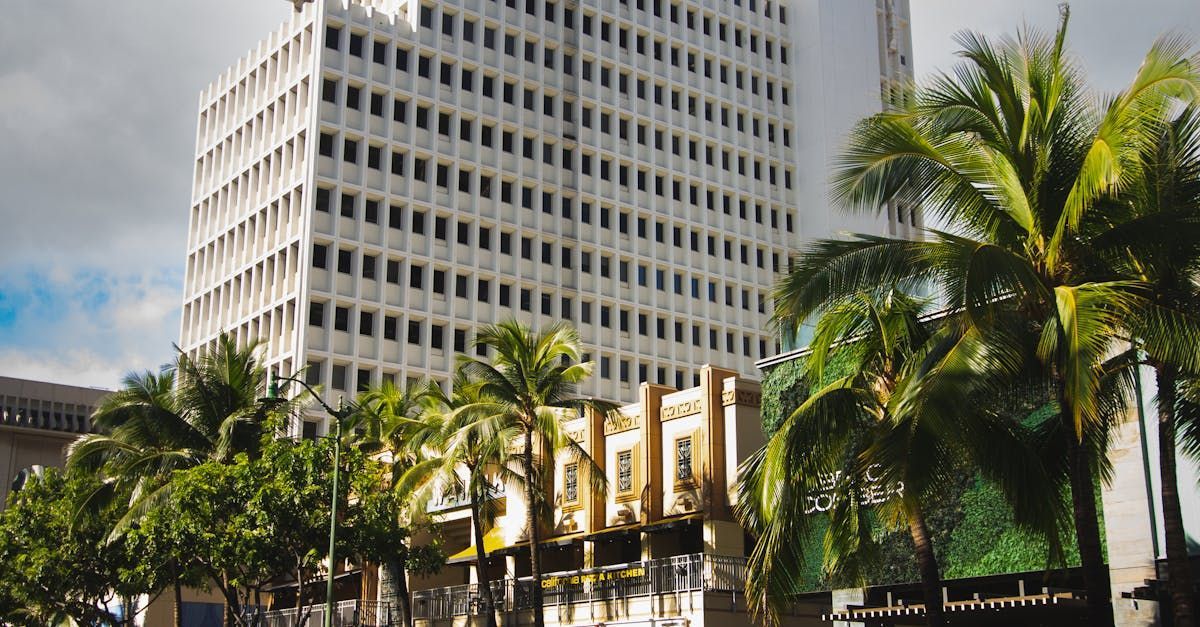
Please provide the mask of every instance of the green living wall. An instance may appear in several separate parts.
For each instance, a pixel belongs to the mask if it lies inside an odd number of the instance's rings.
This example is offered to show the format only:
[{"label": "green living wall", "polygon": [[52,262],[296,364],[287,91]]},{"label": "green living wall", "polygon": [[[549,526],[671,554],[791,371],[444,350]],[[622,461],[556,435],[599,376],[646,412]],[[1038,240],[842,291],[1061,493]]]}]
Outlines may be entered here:
[{"label": "green living wall", "polygon": [[[947,490],[947,496],[928,512],[927,517],[942,576],[949,579],[1042,570],[1048,567],[1048,546],[1044,540],[1018,529],[1000,490],[982,478],[964,473],[958,484]],[[769,436],[807,395],[810,387],[803,377],[801,360],[793,360],[776,365],[766,373],[763,383],[762,416],[764,428]],[[877,585],[920,581],[908,528],[893,530],[879,528],[880,559],[867,583]],[[831,581],[822,574],[822,541],[827,521],[823,517],[812,524],[810,537],[805,541],[810,591],[849,586],[851,582]],[[1014,398],[1008,403],[1015,420],[1041,420],[1054,410],[1043,395],[1031,394]],[[1061,540],[1068,566],[1078,565],[1078,556],[1073,533],[1066,533]],[[829,367],[836,374],[836,363]]]}]

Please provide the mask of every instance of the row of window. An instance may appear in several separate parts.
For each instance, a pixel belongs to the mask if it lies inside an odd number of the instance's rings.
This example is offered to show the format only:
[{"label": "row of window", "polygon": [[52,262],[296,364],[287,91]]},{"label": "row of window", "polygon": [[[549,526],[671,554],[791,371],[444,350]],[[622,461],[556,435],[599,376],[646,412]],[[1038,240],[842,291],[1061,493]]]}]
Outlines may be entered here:
[{"label": "row of window", "polygon": [[[356,368],[352,389],[348,377],[352,367],[346,364],[334,362],[331,366],[330,387],[344,391],[351,390],[364,391],[377,382],[372,368]],[[444,350],[446,326],[434,323],[427,324],[423,321],[409,321],[407,329],[408,336],[419,338],[412,344],[422,344],[421,335],[427,326],[429,331],[429,341],[436,350]],[[637,363],[637,378],[633,381],[630,377],[633,364],[629,359],[618,359],[616,380],[627,386],[632,386],[639,382],[650,382],[650,364]],[[660,366],[655,368],[655,383],[662,385],[673,385],[678,389],[683,389],[688,377],[685,369],[676,369]],[[322,360],[309,360],[305,372],[306,383],[313,386],[322,384],[326,362]],[[603,354],[598,360],[599,366],[597,374],[602,379],[614,381],[612,363],[615,359]],[[463,354],[469,346],[468,331],[464,329],[453,329],[453,340],[456,353]],[[489,352],[485,346],[475,346],[474,353],[485,358]],[[691,372],[691,386],[699,385],[699,372]],[[396,383],[396,373],[384,373],[384,378]],[[593,360],[591,353],[584,353],[581,358],[585,363]],[[750,339],[744,336],[743,342],[748,347]],[[765,351],[765,342],[760,339],[760,345]],[[409,385],[417,380],[409,378]],[[446,382],[438,381],[444,388]]]},{"label": "row of window", "polygon": [[[675,489],[693,487],[697,479],[694,471],[695,435],[689,434],[674,438],[674,469],[672,473],[673,482]],[[635,478],[635,446],[616,450],[615,454],[616,466],[612,484],[615,488],[615,495],[618,502],[636,495],[639,487]],[[563,465],[563,502],[565,506],[578,505],[580,501],[578,462],[569,462]]]},{"label": "row of window", "polygon": [[[677,295],[683,295],[685,279],[690,283],[690,297],[699,299],[704,297],[701,291],[703,280],[695,276],[688,278],[681,272],[671,274],[671,288],[667,285],[668,270],[655,267],[653,273],[655,290],[664,291],[670,289]],[[570,270],[574,265],[574,250],[568,246],[557,247],[549,243],[541,242],[541,263]],[[639,263],[632,267],[629,261],[622,259],[616,264],[618,277],[621,283],[630,284],[630,268],[635,267],[637,286],[650,287],[651,266]],[[366,279],[378,280],[381,270],[378,256],[363,253],[360,260],[361,276]],[[338,248],[337,271],[344,274],[354,274],[354,249]],[[414,263],[410,264],[409,287],[420,290],[426,288],[424,266]],[[329,247],[324,244],[313,244],[313,264],[316,268],[329,269]],[[400,284],[401,260],[387,258],[384,276],[387,283]],[[444,271],[434,269],[431,286],[435,294],[445,295]],[[597,254],[599,275],[603,278],[611,278],[611,256]],[[580,256],[580,270],[588,275],[593,272],[591,251],[581,251]],[[521,237],[521,257],[532,261],[533,238]],[[707,281],[707,299],[716,304],[719,287],[717,281]],[[490,296],[486,280],[480,279],[478,295],[480,302],[489,302]],[[724,285],[724,304],[734,307],[734,286]],[[457,297],[471,299],[465,284],[466,278],[460,275],[459,279],[464,287],[454,290]],[[750,310],[750,290],[742,289],[741,307]],[[508,306],[506,286],[501,285],[501,306]],[[741,245],[742,264],[747,263],[748,254],[747,246]],[[774,271],[778,272],[779,257],[773,253]],[[761,269],[763,259],[762,250],[758,249],[757,261]],[[757,310],[764,314],[763,301],[760,297]],[[501,233],[502,243],[508,234]]]},{"label": "row of window", "polygon": [[[678,25],[680,18],[680,7],[685,10],[687,29],[695,29],[695,11],[679,2],[666,1],[667,16],[671,23]],[[557,23],[557,2],[547,1],[540,4],[542,17],[549,23]],[[433,17],[432,8],[427,5],[422,5],[419,20],[421,24],[427,28],[432,28]],[[539,0],[524,0],[524,13],[535,17],[539,15]],[[664,18],[663,0],[650,0],[652,16],[659,18]],[[573,9],[564,6],[562,22],[569,28],[574,28]],[[771,0],[763,0],[763,15],[769,19],[773,17]],[[745,7],[752,13],[758,13],[758,0],[747,0]],[[781,24],[787,24],[786,7],[778,6],[778,19]],[[647,12],[647,0],[636,0],[634,5],[637,11]],[[505,5],[511,9],[518,10],[518,0],[505,0]],[[743,7],[743,0],[733,0],[733,6]],[[629,0],[619,0],[622,5],[629,6]],[[585,20],[585,32],[591,32]],[[443,23],[443,34],[451,34],[445,32],[446,28]],[[495,4],[499,0],[490,0]],[[706,27],[705,34],[709,34]]]},{"label": "row of window", "polygon": [[[762,137],[764,127],[768,143],[774,144],[776,140],[776,124],[756,116],[733,111],[727,106],[716,107],[717,102],[705,99],[702,106],[704,122],[713,124],[717,121],[726,128],[735,128],[740,134],[749,131],[754,138]],[[408,123],[408,99],[392,97],[385,91],[371,90],[363,85],[347,82],[343,101],[349,109],[361,111],[364,91],[370,91],[369,111],[372,116],[386,117],[386,104],[391,101],[391,119],[399,123]],[[603,110],[597,117],[601,133],[611,135],[614,125],[621,140],[630,141],[630,127],[635,126],[637,144],[649,146],[650,126]],[[541,112],[553,118],[559,110],[565,122],[574,122],[578,110],[580,122],[584,128],[593,128],[594,107],[582,103],[577,110],[572,101],[561,103],[552,94],[543,94]],[[473,141],[471,130],[472,119],[462,118],[456,127],[449,112],[439,112],[438,117],[438,133],[452,139],[457,127],[460,140]],[[339,103],[340,79],[325,77],[322,83],[322,100],[334,104]],[[431,107],[417,105],[413,122],[418,129],[431,130]],[[502,81],[502,100],[507,104],[516,105],[517,82]],[[523,88],[522,104],[526,110],[536,111],[537,95],[535,89]],[[486,74],[482,80],[484,97],[495,98],[495,79]],[[460,84],[466,91],[473,91],[474,74],[472,70],[462,69]],[[480,122],[480,142],[491,139],[495,123]],[[664,130],[654,129],[654,148],[665,151]],[[681,156],[682,135],[672,133],[672,154]],[[688,114],[697,117],[697,96],[687,95]],[[452,65],[443,63],[443,81],[449,86],[453,72]],[[789,128],[781,128],[782,145],[791,147],[791,134]],[[681,92],[671,91],[672,108],[679,111]],[[661,104],[662,86],[654,85],[655,102]],[[692,160],[697,160],[698,151],[694,146],[688,151]],[[639,79],[639,98],[645,82]]]},{"label": "row of window", "polygon": [[[381,315],[375,311],[361,309],[355,322],[352,306],[331,305],[321,301],[311,301],[308,322],[310,326],[325,328],[332,324],[332,330],[353,333],[355,323],[359,335],[370,337],[382,336],[386,340],[399,341],[399,316]],[[653,334],[656,339],[683,344],[690,342],[692,346],[699,348],[705,345],[704,329],[698,324],[691,324],[689,339],[688,326],[681,320],[672,321],[665,317],[633,312],[624,308],[617,308],[618,330],[625,334],[631,332],[631,319],[636,318],[638,335],[651,336],[651,322],[653,322]],[[420,321],[410,319],[405,338],[409,344],[422,345]],[[443,350],[444,328],[434,324],[428,340],[434,350]],[[613,307],[609,305],[598,306],[601,327],[612,328]],[[707,330],[707,349],[715,351],[720,350],[720,333],[715,327]],[[561,297],[560,318],[573,319],[573,298]],[[540,296],[541,314],[549,316],[554,315],[552,311],[553,295],[543,292]],[[580,318],[583,323],[591,323],[594,303],[590,301],[581,301]],[[522,310],[530,311],[533,299],[533,289],[520,288]],[[724,351],[732,354],[736,353],[735,336],[734,332],[726,332]],[[454,351],[461,352],[465,350],[466,338],[455,331]],[[752,357],[751,337],[744,335],[742,350],[745,357]],[[757,357],[766,357],[766,341],[760,338]],[[500,294],[511,294],[511,285],[501,284]],[[469,279],[460,275],[460,288],[464,288]],[[743,299],[749,299],[747,292],[743,291]],[[328,319],[332,310],[332,322]]]},{"label": "row of window", "polygon": [[[536,63],[540,56],[542,68],[554,71],[560,67],[563,75],[573,77],[611,89],[614,75],[619,94],[645,100],[652,98],[655,105],[666,106],[665,89],[670,88],[672,109],[680,112],[685,92],[667,84],[668,79],[660,74],[657,79],[638,75],[630,70],[618,68],[608,63],[583,59],[576,71],[576,56],[551,47],[543,47],[539,56],[537,41],[523,40],[523,59],[529,63]],[[790,104],[789,88],[770,77],[762,77],[753,70],[742,70],[704,54],[672,47],[668,55],[672,65],[686,67],[689,72],[734,88],[743,93],[732,98],[739,103],[746,104],[745,91],[754,96],[763,94],[770,103]],[[434,52],[415,52],[398,44],[392,57],[394,69],[411,75],[412,57],[416,58],[417,77],[433,81],[436,67],[440,84],[454,89],[457,75],[458,87],[467,92],[475,92],[475,73],[481,74],[480,88],[484,97],[495,98],[495,84],[498,79],[505,85],[515,85],[516,81],[503,78],[497,66],[496,71],[464,67],[456,72],[457,58],[444,55],[440,62]],[[504,51],[514,58],[519,35],[505,34]],[[686,91],[689,115],[696,116],[696,89]],[[385,51],[389,44],[383,41],[376,41],[376,51]],[[653,46],[655,58],[661,56],[661,43],[655,42]],[[386,65],[385,54],[377,54],[376,62]],[[514,99],[505,99],[508,104],[515,104]],[[491,36],[484,39],[491,47]],[[490,35],[495,32],[490,29],[485,32]],[[330,25],[331,32],[338,30]]]},{"label": "row of window", "polygon": [[[383,201],[368,196],[359,204],[360,195],[353,192],[341,192],[337,209],[341,217],[356,219],[361,206],[364,221],[369,224],[381,224]],[[754,223],[763,224],[765,214],[772,229],[780,228],[780,212],[773,208],[765,212],[762,205],[739,200],[737,204],[739,219],[749,220],[752,212]],[[575,198],[568,196],[556,197],[550,192],[542,191],[540,204],[542,213],[553,215],[557,206],[562,218],[574,220]],[[334,190],[318,186],[313,208],[318,212],[331,213]],[[404,213],[402,205],[389,204],[387,208],[388,227],[399,230],[404,230]],[[413,208],[410,231],[415,234],[426,234],[425,211]],[[584,201],[579,204],[579,218],[582,224],[593,224],[593,206],[589,201]],[[617,211],[617,229],[621,235],[629,235],[631,212]],[[446,240],[447,217],[438,215],[434,221],[433,235],[440,240]],[[648,239],[648,217],[639,215],[634,218],[637,238]],[[612,209],[602,204],[599,213],[599,226],[604,229],[612,229]],[[469,222],[459,220],[457,226],[457,242],[469,246]],[[666,243],[667,223],[654,220],[654,240],[658,243]],[[491,250],[491,228],[481,227],[477,244],[484,250]],[[678,248],[684,248],[684,226],[671,226],[672,244]],[[533,187],[522,186],[522,207],[532,210],[535,191]],[[688,230],[688,245],[693,252],[700,252],[701,233]],[[717,238],[710,234],[707,238],[707,255],[717,256]],[[783,212],[783,225],[789,234],[794,230],[793,213]],[[507,232],[501,231],[500,240],[501,253],[511,254]],[[729,196],[723,196],[723,212],[732,216],[733,201]],[[724,245],[726,260],[732,260],[732,243],[726,239]],[[501,187],[510,191],[502,197],[511,198],[511,183],[503,182]],[[742,263],[749,263],[745,245],[742,245]],[[758,267],[763,268],[762,257],[763,253],[760,249]],[[482,177],[481,182],[486,179],[490,197],[490,177]],[[709,193],[708,202],[713,203],[716,199]],[[772,268],[778,272],[778,259]]]},{"label": "row of window", "polygon": [[[699,183],[688,183],[686,179],[671,177],[668,184],[668,176],[633,166],[618,160],[615,179],[618,185],[627,188],[632,184],[639,191],[649,193],[653,182],[653,194],[665,198],[668,194],[674,202],[685,202],[699,208],[703,191],[704,204],[710,211],[717,208],[717,190],[703,189]],[[414,155],[409,176],[415,181],[433,184],[447,191],[452,189],[490,199],[495,191],[495,176],[467,168],[459,168],[452,162]],[[396,176],[405,176],[408,154],[401,150],[387,150],[384,146],[367,143],[365,164],[370,170],[384,171],[384,158],[388,159],[387,170]],[[600,156],[597,160],[599,170],[593,168],[593,155],[585,153],[581,155],[579,171],[586,176],[597,176],[604,181],[613,182],[613,160]],[[340,145],[343,162],[357,165],[362,159],[361,140],[345,135]],[[721,167],[742,177],[748,174],[745,156],[738,155],[731,163],[730,152],[721,153]],[[335,158],[337,143],[335,134],[322,132],[319,139],[318,154],[330,158]],[[521,207],[534,209],[536,185],[521,185]],[[514,181],[502,180],[499,185],[500,202],[512,204]],[[725,214],[732,215],[734,196],[722,193],[721,206]],[[754,159],[749,170],[755,180],[762,180],[763,169],[760,161]],[[542,145],[543,161],[552,164],[555,153],[552,145]],[[571,149],[563,149],[564,166],[573,171],[573,155]],[[551,213],[553,204],[544,201],[553,197],[552,192],[542,191],[543,212]],[[526,136],[523,140],[523,154],[533,155],[535,142]],[[767,181],[773,185],[777,183],[776,168],[772,165],[767,168]],[[747,200],[738,199],[739,216],[747,220]],[[785,169],[783,180],[785,188],[791,189],[791,171]],[[761,205],[755,204],[756,221],[761,224],[763,212]],[[706,161],[714,157],[706,145]],[[563,197],[565,203],[574,203],[569,197]]]},{"label": "row of window", "polygon": [[[582,36],[597,37],[603,42],[612,44],[614,31],[618,47],[626,51],[630,50],[630,39],[634,41],[633,50],[640,55],[647,55],[647,49],[652,49],[654,62],[664,62],[662,42],[639,33],[630,38],[630,30],[605,18],[583,13],[578,27]],[[760,54],[760,36],[749,29],[706,15],[697,20],[695,11],[687,10],[685,20],[686,28],[695,31],[699,22],[699,32],[706,37],[716,36],[719,42],[731,42],[737,48],[749,48],[750,54]],[[441,13],[440,30],[443,35],[471,43],[476,41],[477,23],[474,19],[447,11]],[[774,60],[777,51],[781,64],[788,64],[788,47],[767,36],[762,36],[761,55],[768,61]],[[355,57],[365,58],[365,35],[351,31],[348,40],[348,52]],[[338,51],[341,47],[341,28],[330,24],[326,30],[325,46]],[[426,29],[434,29],[434,7],[422,4],[419,10],[419,25]],[[372,59],[375,63],[387,64],[387,43],[382,41],[372,40]],[[486,22],[482,30],[484,47],[496,50],[497,29]],[[510,33],[505,33],[504,53],[515,57],[516,37]],[[566,7],[563,17],[564,26],[572,31],[576,28],[575,11]],[[671,22],[678,24],[678,7],[672,3],[670,8]],[[678,47],[670,47],[674,52],[671,56],[671,64],[679,68]],[[526,53],[527,60],[534,61],[535,54]],[[546,14],[549,21],[554,22],[552,11]],[[694,63],[688,67],[694,72]],[[652,45],[647,47],[648,38]]]}]

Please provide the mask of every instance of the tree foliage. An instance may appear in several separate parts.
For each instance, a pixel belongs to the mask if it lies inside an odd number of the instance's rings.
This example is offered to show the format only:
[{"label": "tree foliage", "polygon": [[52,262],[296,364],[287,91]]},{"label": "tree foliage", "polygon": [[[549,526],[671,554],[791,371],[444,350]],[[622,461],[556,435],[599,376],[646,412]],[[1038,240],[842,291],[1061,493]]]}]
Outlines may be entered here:
[{"label": "tree foliage", "polygon": [[162,589],[169,577],[154,554],[144,555],[139,546],[125,542],[107,542],[109,531],[122,512],[116,508],[79,512],[78,503],[97,487],[95,479],[83,476],[70,476],[50,467],[26,483],[20,491],[11,494],[6,508],[0,515],[0,616],[17,625],[50,625],[69,619],[81,624],[122,623],[114,609],[125,599]]}]

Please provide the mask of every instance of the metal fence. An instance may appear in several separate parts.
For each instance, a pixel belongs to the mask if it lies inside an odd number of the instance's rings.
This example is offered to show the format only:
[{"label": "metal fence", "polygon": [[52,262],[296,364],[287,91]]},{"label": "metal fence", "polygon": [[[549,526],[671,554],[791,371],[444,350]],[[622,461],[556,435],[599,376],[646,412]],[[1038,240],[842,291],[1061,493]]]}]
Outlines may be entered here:
[{"label": "metal fence", "polygon": [[[685,555],[598,568],[546,574],[540,581],[545,605],[580,603],[689,591],[703,591],[740,592],[745,585],[746,558],[700,554]],[[482,604],[475,584],[414,592],[413,597],[413,616],[422,619],[441,619],[480,613]],[[497,605],[506,610],[517,610],[530,608],[532,579],[492,581]]]},{"label": "metal fence", "polygon": [[[399,616],[394,615],[390,603],[359,600],[348,600],[335,603],[332,622],[335,627],[391,627],[399,624]],[[249,618],[249,624],[253,627],[320,627],[325,623],[326,604],[302,607],[298,610],[294,608],[257,613]]]}]

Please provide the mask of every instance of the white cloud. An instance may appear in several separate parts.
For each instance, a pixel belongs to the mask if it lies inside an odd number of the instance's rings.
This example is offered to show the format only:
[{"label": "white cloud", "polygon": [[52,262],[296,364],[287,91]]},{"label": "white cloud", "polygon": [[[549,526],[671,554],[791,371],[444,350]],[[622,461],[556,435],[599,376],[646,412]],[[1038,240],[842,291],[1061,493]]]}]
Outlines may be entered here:
[{"label": "white cloud", "polygon": [[33,380],[107,389],[114,389],[127,371],[126,365],[117,363],[114,358],[85,349],[77,349],[64,352],[48,348],[32,348],[28,349],[0,349],[0,373],[7,376]]},{"label": "white cloud", "polygon": [[126,372],[155,369],[172,358],[172,344],[178,336],[180,291],[175,277],[149,273],[120,276],[85,272],[67,276],[56,272],[31,274],[0,280],[0,374],[92,386],[114,387]]}]

